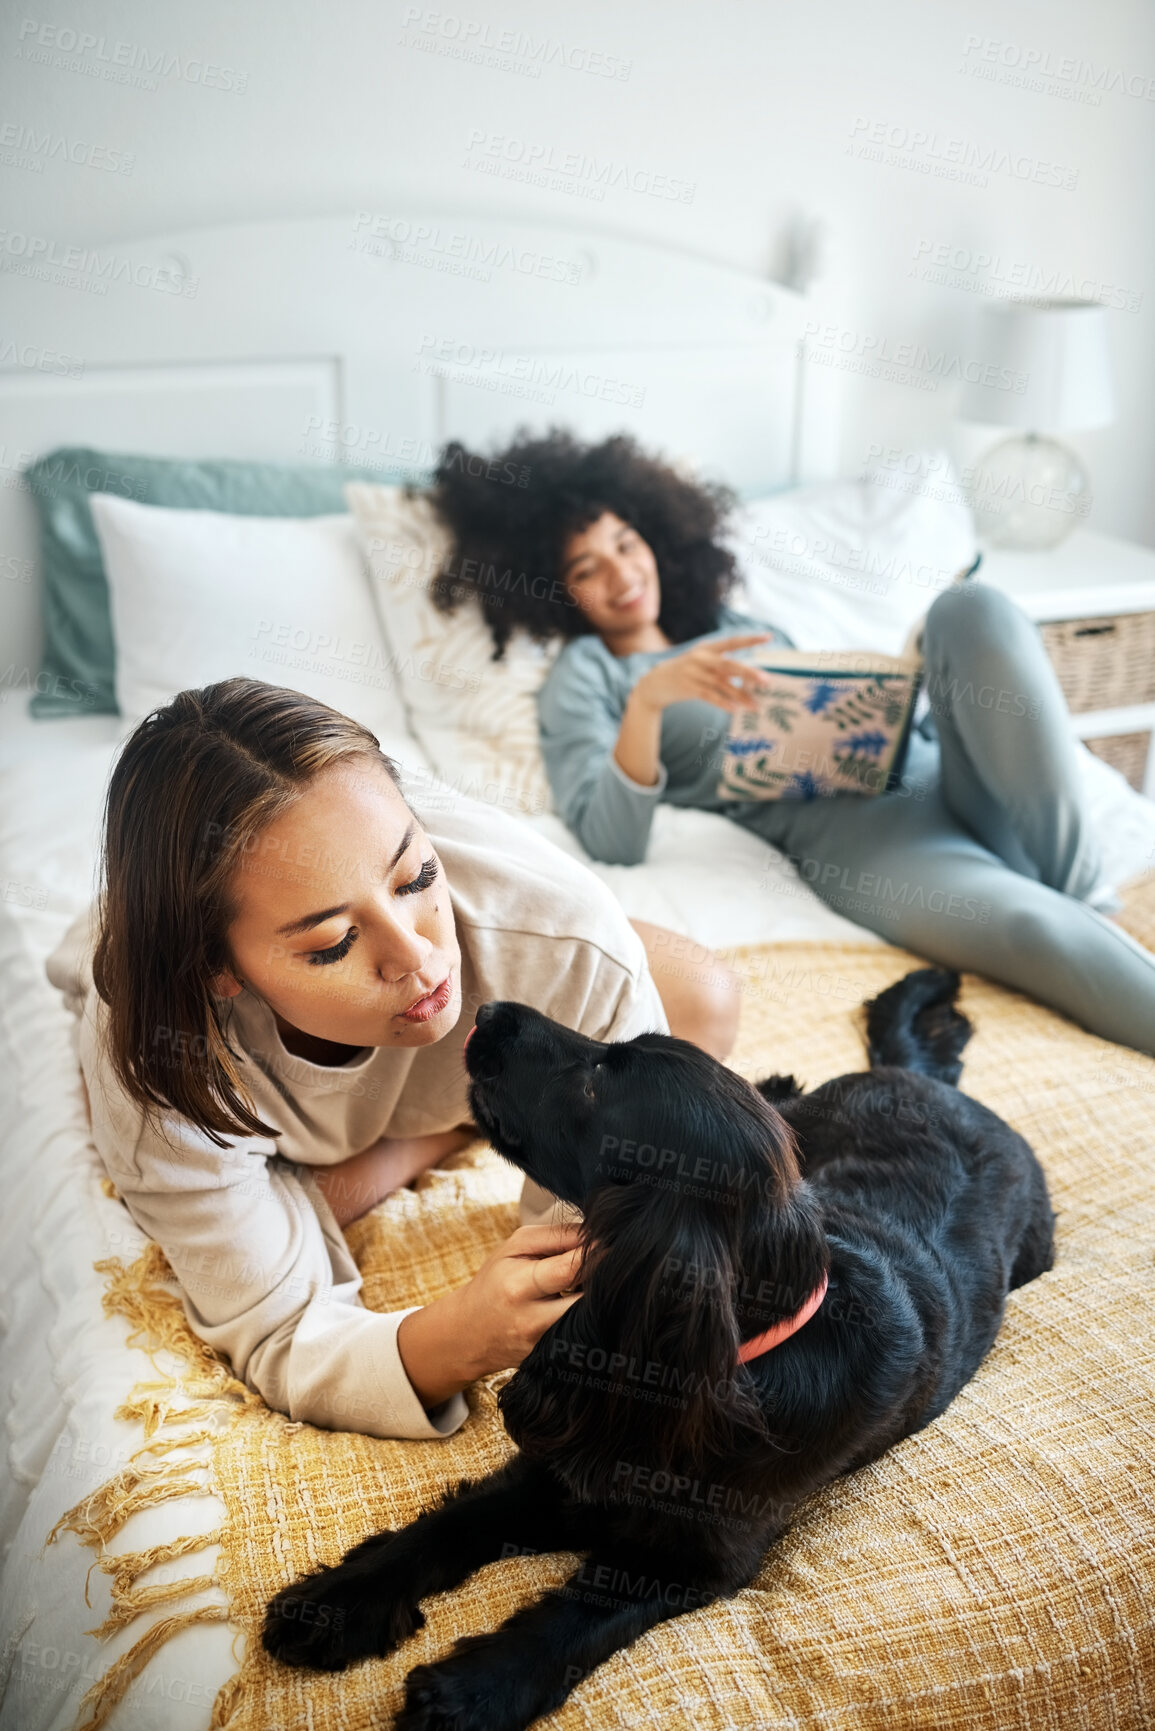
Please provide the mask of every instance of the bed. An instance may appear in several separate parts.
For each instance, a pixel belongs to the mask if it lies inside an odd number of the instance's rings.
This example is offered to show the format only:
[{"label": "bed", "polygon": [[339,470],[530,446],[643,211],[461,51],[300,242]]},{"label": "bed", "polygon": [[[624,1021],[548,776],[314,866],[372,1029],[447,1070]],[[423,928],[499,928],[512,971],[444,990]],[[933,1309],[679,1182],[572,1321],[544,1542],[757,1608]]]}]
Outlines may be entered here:
[{"label": "bed", "polygon": [[[162,237],[55,274],[12,279],[12,320],[39,361],[0,376],[0,423],[8,467],[0,507],[9,559],[0,714],[0,956],[4,972],[0,1105],[6,1204],[2,1219],[5,1454],[2,1731],[108,1724],[114,1731],[386,1724],[405,1670],[462,1631],[488,1626],[566,1571],[568,1559],[510,1559],[437,1606],[411,1650],[339,1680],[288,1673],[265,1659],[253,1637],[265,1597],[292,1574],[409,1515],[443,1483],[494,1464],[508,1447],[495,1412],[500,1376],[476,1385],[464,1431],[436,1447],[315,1431],[268,1412],[189,1335],[159,1258],[107,1185],[88,1137],[68,1010],[44,974],[45,958],[92,893],[102,788],[128,721],[119,713],[29,714],[54,702],[39,676],[42,572],[26,466],[59,446],[163,458],[349,467],[354,486],[419,481],[446,436],[486,445],[524,421],[560,421],[588,434],[624,429],[731,482],[755,504],[832,481],[838,404],[805,370],[808,293],[615,236],[391,209]],[[1155,1545],[1148,1495],[1155,1369],[1150,1333],[1155,1063],[1094,1038],[1015,994],[967,977],[962,1001],[978,1027],[964,1082],[1032,1139],[1047,1167],[1061,1217],[1055,1271],[1013,1298],[995,1353],[948,1415],[871,1468],[816,1498],[746,1595],[656,1631],[582,1684],[554,1719],[558,1726],[676,1725],[1137,1727],[1155,1720],[1155,1660],[1149,1608]],[[688,968],[708,945],[725,951],[746,981],[736,1066],[745,1073],[793,1069],[810,1084],[861,1062],[860,1002],[910,965],[910,958],[826,909],[774,850],[716,817],[662,807],[644,866],[593,866],[628,911],[680,933]],[[369,1303],[388,1306],[458,1284],[516,1221],[517,1178],[477,1145],[349,1228]],[[1085,789],[1132,932],[1155,942],[1155,808],[1084,752]],[[383,739],[415,786],[432,787],[452,769],[436,705],[397,709]],[[464,792],[494,800],[580,858],[581,848],[502,756],[499,732]],[[402,608],[404,562],[373,568],[376,600]],[[746,576],[755,603],[765,573],[752,558]]]}]

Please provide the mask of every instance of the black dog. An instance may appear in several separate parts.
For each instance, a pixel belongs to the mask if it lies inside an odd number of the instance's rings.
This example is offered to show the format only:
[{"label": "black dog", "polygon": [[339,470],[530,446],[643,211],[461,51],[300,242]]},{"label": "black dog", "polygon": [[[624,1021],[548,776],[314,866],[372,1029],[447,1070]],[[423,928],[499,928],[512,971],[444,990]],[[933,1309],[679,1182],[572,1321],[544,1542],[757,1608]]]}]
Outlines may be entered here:
[{"label": "black dog", "polygon": [[791,1078],[772,1077],[755,1088],[690,1043],[655,1033],[612,1045],[587,1039],[512,1001],[483,1005],[466,1049],[472,1113],[498,1150],[542,1185],[584,1211],[583,1295],[540,1340],[500,1395],[506,1427],[521,1452],[484,1482],[464,1485],[402,1531],[368,1538],[332,1567],[282,1591],[268,1606],[263,1645],[286,1663],[332,1669],[390,1651],[424,1621],[417,1601],[455,1587],[490,1560],[525,1552],[578,1551],[585,1559],[566,1585],[516,1613],[495,1633],[460,1641],[445,1660],[411,1670],[399,1725],[409,1731],[513,1731],[559,1705],[581,1677],[659,1621],[743,1588],[804,1498],[936,1418],[981,1364],[999,1329],[1006,1294],[1052,1266],[1053,1216],[1042,1171],[1028,1144],[994,1113],[955,1089],[970,1025],[953,1006],[959,977],[930,967],[908,975],[868,1005],[869,1072],[846,1075],[803,1096]]}]

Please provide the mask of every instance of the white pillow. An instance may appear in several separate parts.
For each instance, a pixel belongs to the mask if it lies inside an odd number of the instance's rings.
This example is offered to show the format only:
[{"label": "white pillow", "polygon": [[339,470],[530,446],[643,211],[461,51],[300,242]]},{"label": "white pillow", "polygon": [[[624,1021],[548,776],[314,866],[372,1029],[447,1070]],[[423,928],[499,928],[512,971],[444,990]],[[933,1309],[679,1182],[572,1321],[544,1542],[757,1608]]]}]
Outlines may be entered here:
[{"label": "white pillow", "polygon": [[146,505],[99,493],[90,500],[108,579],[116,654],[116,696],[123,715],[137,720],[184,689],[239,675],[300,690],[371,727],[388,753],[404,755],[408,734],[388,643],[381,632],[357,535],[348,515],[269,518]]},{"label": "white pillow", "polygon": [[409,725],[440,777],[458,790],[515,813],[536,814],[554,809],[540,748],[536,695],[562,645],[560,638],[541,646],[522,630],[514,633],[500,662],[493,662],[493,640],[477,605],[467,599],[453,616],[438,612],[429,597],[429,586],[452,549],[452,539],[426,497],[407,498],[401,486],[350,482],[343,492],[363,539],[382,625],[395,655]]},{"label": "white pillow", "polygon": [[731,604],[784,629],[800,649],[868,648],[891,654],[899,653],[910,629],[935,599],[973,559],[977,544],[974,521],[944,452],[921,455],[914,473],[869,468],[860,480],[810,485],[746,503],[733,515],[724,542],[735,555],[742,583]]}]

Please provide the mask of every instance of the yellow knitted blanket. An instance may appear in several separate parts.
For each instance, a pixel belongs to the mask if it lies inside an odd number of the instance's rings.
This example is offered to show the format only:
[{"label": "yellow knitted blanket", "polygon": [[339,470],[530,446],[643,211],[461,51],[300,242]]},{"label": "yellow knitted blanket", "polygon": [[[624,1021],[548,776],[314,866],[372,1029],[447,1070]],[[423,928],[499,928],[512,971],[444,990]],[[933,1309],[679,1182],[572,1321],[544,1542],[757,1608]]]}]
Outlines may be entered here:
[{"label": "yellow knitted blanket", "polygon": [[[663,1624],[586,1678],[547,1724],[562,1731],[585,1727],[791,1727],[793,1731],[1002,1731],[1155,1725],[1155,1480],[1155,1062],[1095,1038],[1026,999],[967,975],[960,1002],[977,1029],[965,1056],[964,1088],[1006,1117],[1039,1151],[1059,1218],[1055,1270],[1010,1296],[1004,1328],[981,1371],[942,1417],[868,1468],[814,1496],[750,1587],[732,1600]],[[80,1720],[94,1731],[161,1644],[189,1623],[226,1619],[245,1634],[238,1672],[217,1696],[210,1724],[233,1731],[357,1731],[389,1723],[409,1668],[446,1652],[456,1635],[489,1629],[576,1567],[568,1554],[494,1562],[460,1591],[426,1603],[427,1626],[395,1655],[336,1676],[291,1670],[267,1658],[257,1638],[266,1601],[280,1586],[383,1527],[404,1524],[453,1482],[489,1471],[512,1451],[495,1407],[501,1374],[472,1388],[468,1423],[446,1442],[385,1441],[316,1429],[268,1410],[189,1331],[161,1252],[154,1245],[131,1267],[108,1261],[107,1307],[131,1320],[134,1340],[180,1369],[141,1384],[118,1416],[145,1426],[146,1442],[127,1469],[58,1523],[92,1545],[113,1589],[102,1637],[157,1609],[162,1615],[85,1696]],[[864,1065],[859,1005],[918,961],[893,947],[780,945],[731,952],[746,985],[735,1068],[749,1076],[792,1070],[806,1086]],[[387,1200],[347,1230],[373,1308],[428,1301],[464,1281],[516,1223],[520,1176],[480,1142]],[[208,1484],[228,1511],[220,1529],[143,1552],[110,1553],[115,1534],[136,1509]],[[1124,922],[1148,945],[1155,943],[1155,876],[1132,889]],[[219,1543],[213,1571],[175,1583],[156,1566]]]}]

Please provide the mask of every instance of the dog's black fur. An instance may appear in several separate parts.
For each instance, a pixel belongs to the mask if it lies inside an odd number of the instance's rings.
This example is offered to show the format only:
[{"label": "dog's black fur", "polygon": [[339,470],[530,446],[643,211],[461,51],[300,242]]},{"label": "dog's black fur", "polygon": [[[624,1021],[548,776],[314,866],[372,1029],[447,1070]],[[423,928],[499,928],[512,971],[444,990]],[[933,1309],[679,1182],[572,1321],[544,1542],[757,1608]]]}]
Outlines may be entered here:
[{"label": "dog's black fur", "polygon": [[[658,1622],[746,1586],[799,1505],[815,1490],[930,1423],[974,1373],[997,1335],[1007,1293],[1052,1267],[1053,1217],[1043,1173],[1027,1142],[991,1111],[955,1089],[970,1025],[954,1006],[958,975],[927,967],[907,976],[868,1005],[869,1072],[849,1074],[804,1095],[789,1076],[750,1085],[690,1043],[654,1033],[612,1045],[585,1038],[512,1001],[483,1005],[466,1052],[473,1116],[499,1150],[541,1185],[584,1210],[583,1296],[546,1332],[501,1393],[501,1410],[519,1454],[481,1483],[464,1484],[402,1531],[369,1537],[338,1564],[285,1589],[269,1604],[263,1645],[286,1663],[332,1669],[390,1651],[424,1622],[418,1601],[456,1587],[488,1561],[525,1552],[576,1551],[585,1557],[566,1585],[519,1611],[494,1633],[460,1641],[446,1659],[411,1670],[398,1726],[408,1731],[514,1731],[559,1705],[582,1676]],[[799,1309],[826,1272],[830,1289],[814,1316],[776,1349],[739,1366],[738,1345]]]}]

